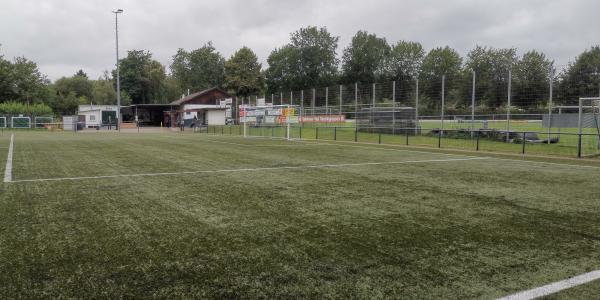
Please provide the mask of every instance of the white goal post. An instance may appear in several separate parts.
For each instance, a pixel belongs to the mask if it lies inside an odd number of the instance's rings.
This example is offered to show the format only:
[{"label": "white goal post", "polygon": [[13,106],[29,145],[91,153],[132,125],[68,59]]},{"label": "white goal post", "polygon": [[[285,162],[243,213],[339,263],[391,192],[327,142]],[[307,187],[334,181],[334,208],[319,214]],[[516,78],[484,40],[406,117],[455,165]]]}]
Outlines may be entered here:
[{"label": "white goal post", "polygon": [[24,129],[25,129],[31,128],[31,118],[27,116],[28,117],[11,117],[11,128]]},{"label": "white goal post", "polygon": [[284,135],[287,140],[291,140],[291,124],[295,124],[299,123],[299,106],[295,105],[267,105],[261,106],[241,105],[240,110],[240,123],[243,124],[243,134],[245,138],[251,135],[250,128],[261,128],[261,132],[266,128],[271,128],[273,133],[276,128],[284,128]]}]

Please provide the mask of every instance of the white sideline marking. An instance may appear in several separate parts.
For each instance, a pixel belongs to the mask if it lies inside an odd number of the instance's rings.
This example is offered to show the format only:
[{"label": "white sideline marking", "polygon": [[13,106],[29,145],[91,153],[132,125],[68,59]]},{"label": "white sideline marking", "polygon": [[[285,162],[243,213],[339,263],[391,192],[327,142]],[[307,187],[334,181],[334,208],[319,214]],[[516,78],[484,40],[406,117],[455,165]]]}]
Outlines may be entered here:
[{"label": "white sideline marking", "polygon": [[467,158],[439,159],[403,161],[383,162],[350,163],[338,164],[306,165],[308,166],[291,166],[273,167],[251,168],[231,169],[211,170],[190,171],[178,172],[151,173],[131,174],[111,175],[97,176],[75,177],[49,178],[35,179],[28,179],[11,181],[12,183],[31,182],[65,181],[92,179],[123,178],[128,177],[145,177],[156,176],[179,175],[183,175],[209,173],[229,173],[253,171],[284,170],[295,169],[308,169],[329,168],[378,165],[406,164],[417,163],[446,162],[460,161],[479,160],[487,159],[488,158],[472,157]]},{"label": "white sideline marking", "polygon": [[5,183],[8,183],[12,181],[12,166],[13,152],[14,134],[11,135],[11,136],[7,158],[5,169],[4,180]]},{"label": "white sideline marking", "polygon": [[[366,149],[370,149],[394,151],[398,151],[428,154],[437,154],[449,156],[472,157],[485,157],[489,159],[508,161],[522,163],[527,163],[558,166],[591,169],[600,169],[600,166],[592,166],[576,164],[560,163],[547,162],[541,161],[527,160],[504,158],[485,156],[472,156],[461,154],[456,154],[431,151],[423,151],[398,148],[389,148],[392,147],[403,147],[402,145],[398,145],[366,143],[358,143],[365,145],[373,145],[371,146],[367,146],[353,145],[357,142],[343,141],[320,140],[314,144],[323,145],[346,147]],[[301,143],[307,140],[297,140]],[[254,146],[250,144],[246,146]],[[447,150],[453,150],[452,148]]]},{"label": "white sideline marking", "polygon": [[540,297],[549,295],[554,293],[590,282],[596,280],[600,279],[600,270],[596,270],[591,272],[580,275],[564,280],[549,284],[544,286],[521,292],[515,294],[500,298],[497,300],[519,300],[534,299]]}]

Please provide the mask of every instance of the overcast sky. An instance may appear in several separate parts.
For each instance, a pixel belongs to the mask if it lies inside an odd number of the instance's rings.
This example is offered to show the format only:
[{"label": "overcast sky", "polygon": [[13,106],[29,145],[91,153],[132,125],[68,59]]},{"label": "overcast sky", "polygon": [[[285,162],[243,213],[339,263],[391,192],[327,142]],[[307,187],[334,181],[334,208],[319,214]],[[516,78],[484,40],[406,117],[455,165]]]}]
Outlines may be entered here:
[{"label": "overcast sky", "polygon": [[289,33],[307,25],[325,26],[333,34],[340,37],[339,54],[358,30],[367,30],[385,38],[391,43],[401,40],[419,41],[428,49],[439,46],[451,46],[464,55],[477,44],[498,47],[517,47],[521,53],[531,49],[541,50],[559,65],[567,64],[584,50],[599,43],[600,31],[598,20],[600,0],[396,0],[223,0],[217,1],[201,0],[133,0],[127,1],[97,0],[0,0],[0,53],[7,57],[24,56],[38,63],[40,70],[51,79],[72,75],[81,68],[94,78],[113,68],[115,58],[114,15],[111,11],[120,7],[125,11],[119,18],[121,56],[131,49],[150,50],[155,58],[167,66],[178,48],[195,49],[210,41],[227,58],[244,45],[253,49],[266,68],[266,58],[273,49],[289,42]]}]

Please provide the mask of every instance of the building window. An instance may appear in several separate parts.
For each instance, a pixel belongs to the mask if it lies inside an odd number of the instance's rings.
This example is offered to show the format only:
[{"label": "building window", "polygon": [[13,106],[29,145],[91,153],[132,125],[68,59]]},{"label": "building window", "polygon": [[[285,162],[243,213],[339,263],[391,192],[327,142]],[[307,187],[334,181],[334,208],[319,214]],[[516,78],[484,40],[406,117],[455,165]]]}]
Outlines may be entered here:
[{"label": "building window", "polygon": [[89,117],[90,121],[95,121],[95,115],[90,115]]}]

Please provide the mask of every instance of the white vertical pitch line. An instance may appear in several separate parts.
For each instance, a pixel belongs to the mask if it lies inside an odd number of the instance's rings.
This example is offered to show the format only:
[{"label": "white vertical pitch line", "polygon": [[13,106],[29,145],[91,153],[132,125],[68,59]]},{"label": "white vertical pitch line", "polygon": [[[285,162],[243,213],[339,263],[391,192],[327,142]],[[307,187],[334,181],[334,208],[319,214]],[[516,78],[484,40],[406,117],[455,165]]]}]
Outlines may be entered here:
[{"label": "white vertical pitch line", "polygon": [[600,270],[594,271],[577,276],[561,281],[549,284],[544,286],[521,292],[498,299],[499,300],[520,300],[533,299],[545,296],[556,293],[560,291],[584,284],[588,283],[592,281],[600,279]]},{"label": "white vertical pitch line", "polygon": [[7,158],[5,170],[4,181],[6,183],[8,183],[12,181],[12,168],[13,150],[14,138],[14,134],[12,134],[11,137]]}]

